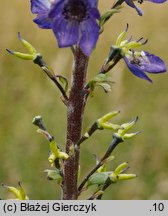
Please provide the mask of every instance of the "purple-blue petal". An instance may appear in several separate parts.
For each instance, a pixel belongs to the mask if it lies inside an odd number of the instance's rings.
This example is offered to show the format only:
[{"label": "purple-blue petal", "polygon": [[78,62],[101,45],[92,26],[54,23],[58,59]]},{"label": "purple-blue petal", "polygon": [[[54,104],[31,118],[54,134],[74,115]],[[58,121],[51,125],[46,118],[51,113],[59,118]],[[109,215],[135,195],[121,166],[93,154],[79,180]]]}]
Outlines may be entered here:
[{"label": "purple-blue petal", "polygon": [[[98,0],[56,0],[51,2],[50,0],[31,0],[31,8],[33,13],[38,14],[34,21],[41,28],[52,28],[58,43],[58,47],[66,47],[71,46],[76,44],[80,46],[83,51],[86,55],[90,55],[95,46],[99,36],[99,27],[96,20],[101,18],[97,7]],[[80,16],[80,11],[78,12],[80,17],[75,17],[73,14],[73,7],[77,4],[81,5],[84,4],[86,9],[84,17]],[[72,3],[72,8],[70,12],[69,7]]]},{"label": "purple-blue petal", "polygon": [[51,4],[52,3],[48,0],[31,0],[31,9],[32,13],[36,14],[45,13],[43,12],[48,12],[50,8]]},{"label": "purple-blue petal", "polygon": [[144,70],[145,71],[149,73],[161,73],[166,72],[166,66],[163,60],[159,57],[155,55],[151,54],[147,52],[142,52],[146,55],[143,57],[142,55],[141,63],[142,67]]},{"label": "purple-blue petal", "polygon": [[146,80],[150,82],[152,82],[152,81],[144,72],[140,67],[134,64],[130,63],[129,59],[125,56],[124,59],[129,69],[134,75],[138,77]]},{"label": "purple-blue petal", "polygon": [[51,18],[58,16],[60,13],[61,15],[63,10],[65,3],[66,5],[67,0],[58,0],[57,2],[52,5],[49,15],[49,17],[53,17]]},{"label": "purple-blue petal", "polygon": [[168,0],[146,0],[148,1],[159,4],[166,2]]},{"label": "purple-blue petal", "polygon": [[82,50],[83,51],[85,55],[89,56],[94,48],[95,48],[99,35],[99,27],[95,20],[90,18],[90,19],[87,20],[82,22],[80,26],[80,32],[81,36],[79,41],[79,45]]},{"label": "purple-blue petal", "polygon": [[51,29],[52,27],[52,18],[51,20],[48,16],[48,14],[41,14],[39,15],[33,20],[40,28],[45,29]]},{"label": "purple-blue petal", "polygon": [[100,19],[100,14],[98,10],[96,9],[98,8],[91,8],[89,12],[90,17],[92,17],[96,19]]},{"label": "purple-blue petal", "polygon": [[71,46],[77,43],[79,36],[79,25],[76,21],[70,22],[67,20],[62,16],[54,19],[53,26],[53,31],[56,37],[58,44],[59,47],[66,47]]},{"label": "purple-blue petal", "polygon": [[91,7],[97,7],[98,0],[87,0]]},{"label": "purple-blue petal", "polygon": [[132,0],[125,0],[126,4],[133,8],[137,11],[138,15],[142,16],[143,14],[141,10],[142,9],[140,9],[137,7],[136,6]]}]

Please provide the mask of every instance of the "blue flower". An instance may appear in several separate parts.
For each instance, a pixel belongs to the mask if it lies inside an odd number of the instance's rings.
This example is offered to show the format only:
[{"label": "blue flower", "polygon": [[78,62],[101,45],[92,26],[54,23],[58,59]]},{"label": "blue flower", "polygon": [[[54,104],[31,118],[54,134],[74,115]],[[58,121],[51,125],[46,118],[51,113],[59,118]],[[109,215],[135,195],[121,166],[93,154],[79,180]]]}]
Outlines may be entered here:
[{"label": "blue flower", "polygon": [[37,14],[37,17],[33,21],[41,28],[48,29],[52,29],[54,33],[58,43],[58,47],[67,47],[75,45],[79,46],[85,55],[89,56],[96,45],[99,35],[99,26],[97,23],[97,19],[100,19],[100,15],[97,6],[97,0],[31,0],[31,9],[32,13]]},{"label": "blue flower", "polygon": [[[137,7],[136,6],[133,1],[134,0],[125,0],[126,4],[133,8],[137,11],[138,15],[142,16],[143,14],[141,10],[142,9],[140,9]],[[168,0],[145,0],[151,2],[158,4],[164,3],[164,2]],[[143,0],[137,0],[138,3],[142,4],[143,2]]]},{"label": "blue flower", "polygon": [[155,74],[160,73],[166,72],[166,66],[163,60],[157,56],[149,53],[145,51],[135,51],[134,49],[146,44],[148,40],[142,41],[143,37],[137,40],[133,41],[131,36],[129,39],[125,39],[128,29],[128,23],[126,29],[126,30],[121,33],[118,37],[116,41],[116,44],[111,47],[108,57],[105,62],[103,69],[104,69],[103,73],[105,73],[115,65],[120,59],[124,59],[124,60],[128,67],[131,72],[136,76],[143,79],[148,80],[146,81],[152,82],[152,81],[146,74],[146,72]]},{"label": "blue flower", "polygon": [[157,74],[155,73],[161,73],[166,72],[166,68],[165,64],[162,59],[161,59],[157,56],[144,51],[136,52],[134,50],[130,50],[127,53],[124,57],[124,59],[129,69],[134,75],[138,77],[146,80],[150,82],[152,82],[152,81],[145,73],[145,72]]}]

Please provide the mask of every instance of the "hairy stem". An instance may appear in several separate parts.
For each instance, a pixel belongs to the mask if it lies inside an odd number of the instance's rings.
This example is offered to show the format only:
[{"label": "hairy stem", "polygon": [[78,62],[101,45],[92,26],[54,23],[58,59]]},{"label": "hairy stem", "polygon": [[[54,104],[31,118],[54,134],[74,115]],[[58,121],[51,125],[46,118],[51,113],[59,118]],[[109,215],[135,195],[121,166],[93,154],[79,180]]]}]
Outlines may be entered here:
[{"label": "hairy stem", "polygon": [[72,86],[70,91],[69,98],[67,105],[67,133],[66,148],[66,152],[70,155],[69,159],[65,162],[64,170],[63,193],[63,199],[71,200],[73,199],[77,199],[78,195],[77,190],[77,182],[79,162],[80,151],[80,147],[74,147],[78,145],[76,145],[79,141],[81,137],[82,123],[82,118],[84,109],[85,93],[84,87],[86,84],[86,78],[89,58],[83,54],[79,47],[77,47],[74,54],[74,65],[72,73]]}]

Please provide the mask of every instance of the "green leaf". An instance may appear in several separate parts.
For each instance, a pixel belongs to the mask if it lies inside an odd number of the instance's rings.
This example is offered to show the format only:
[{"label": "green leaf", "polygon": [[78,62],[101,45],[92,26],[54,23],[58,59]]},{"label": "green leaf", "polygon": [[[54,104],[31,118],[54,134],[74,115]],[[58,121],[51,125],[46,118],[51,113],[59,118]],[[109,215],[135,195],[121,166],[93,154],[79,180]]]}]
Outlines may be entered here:
[{"label": "green leaf", "polygon": [[60,170],[56,169],[54,170],[50,170],[48,169],[43,172],[47,173],[47,179],[50,180],[56,180],[59,184],[62,180],[62,177],[60,173]]},{"label": "green leaf", "polygon": [[107,75],[105,74],[100,74],[96,75],[93,79],[93,80],[96,84],[98,82],[103,82],[107,79]]},{"label": "green leaf", "polygon": [[102,87],[106,94],[107,93],[111,92],[111,86],[107,83],[98,83],[97,85],[101,87]]},{"label": "green leaf", "polygon": [[103,185],[109,176],[109,174],[112,172],[101,172],[99,173],[95,173],[91,176],[90,177],[88,180],[87,184],[87,188],[88,187],[92,185]]},{"label": "green leaf", "polygon": [[88,84],[90,91],[90,96],[93,97],[94,95],[94,91],[96,86],[98,86],[102,87],[105,92],[107,93],[111,91],[111,87],[110,84],[114,82],[110,79],[112,78],[110,77],[106,74],[99,74],[95,76]]},{"label": "green leaf", "polygon": [[115,14],[115,13],[119,13],[121,8],[123,8],[121,6],[114,9],[112,9],[110,10],[105,12],[101,17],[99,24],[100,27],[103,27],[106,22],[111,18],[111,16]]},{"label": "green leaf", "polygon": [[66,78],[60,75],[55,76],[58,77],[59,81],[63,88],[66,93],[68,90],[68,82]]}]

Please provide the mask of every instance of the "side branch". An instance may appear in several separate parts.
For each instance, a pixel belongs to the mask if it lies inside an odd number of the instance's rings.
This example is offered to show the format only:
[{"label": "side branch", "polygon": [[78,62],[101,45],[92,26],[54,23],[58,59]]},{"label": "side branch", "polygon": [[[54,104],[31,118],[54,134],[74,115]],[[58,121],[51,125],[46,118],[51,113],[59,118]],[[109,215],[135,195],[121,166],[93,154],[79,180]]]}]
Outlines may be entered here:
[{"label": "side branch", "polygon": [[46,74],[54,83],[58,88],[60,91],[64,99],[64,103],[66,104],[68,100],[68,96],[67,96],[65,91],[61,84],[58,81],[56,76],[52,70],[53,69],[50,69],[44,61],[42,57],[40,56],[38,56],[34,59],[34,63],[40,66],[42,69]]},{"label": "side branch", "polygon": [[104,160],[108,158],[111,154],[115,148],[119,143],[123,142],[123,140],[117,137],[114,137],[112,142],[111,144],[104,155],[99,162],[90,172],[85,178],[80,185],[78,189],[78,193],[80,194],[81,193],[84,186],[88,180],[90,176],[96,172],[98,168],[102,166],[104,162]]}]

